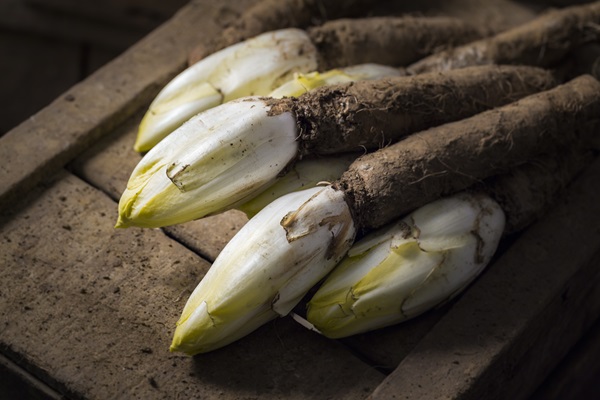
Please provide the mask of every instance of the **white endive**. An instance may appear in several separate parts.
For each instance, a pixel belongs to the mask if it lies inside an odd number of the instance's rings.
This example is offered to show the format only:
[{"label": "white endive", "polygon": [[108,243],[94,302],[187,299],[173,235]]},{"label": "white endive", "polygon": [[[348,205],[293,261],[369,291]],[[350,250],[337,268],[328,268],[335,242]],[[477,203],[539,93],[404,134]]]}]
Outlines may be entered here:
[{"label": "white endive", "polygon": [[321,73],[317,72],[305,73],[295,73],[293,79],[283,84],[269,94],[269,97],[279,98],[286,97],[297,97],[313,89],[323,86],[346,83],[364,80],[372,80],[401,75],[400,69],[382,65],[368,63],[331,70]]},{"label": "white endive", "polygon": [[435,201],[417,210],[399,222],[374,232],[355,244],[344,259],[334,270],[308,303],[307,320],[327,337],[339,338],[388,326],[416,316],[448,300],[463,290],[484,268],[489,262],[496,249],[504,228],[505,218],[500,206],[492,199],[483,195],[461,194]]},{"label": "white endive", "polygon": [[346,171],[348,167],[358,156],[357,154],[341,154],[343,155],[329,156],[317,158],[303,159],[295,163],[286,174],[249,201],[234,206],[234,208],[244,212],[248,217],[252,217],[267,205],[276,199],[286,194],[297,191],[316,186],[320,184],[335,181]]},{"label": "white endive", "polygon": [[266,95],[284,82],[292,78],[294,72],[313,72],[317,67],[317,50],[304,30],[291,28],[265,33],[228,47],[209,56],[186,69],[165,86],[153,101],[141,122],[134,150],[141,152],[147,151],[190,118],[200,112],[236,98],[257,95]]},{"label": "white endive", "polygon": [[227,103],[206,111],[192,118],[146,154],[133,171],[119,203],[119,217],[117,227],[137,226],[144,227],[160,227],[189,221],[230,208],[232,204],[248,200],[276,180],[278,175],[298,155],[297,128],[293,115],[289,112],[276,115],[267,115],[270,108],[262,99],[246,98]]},{"label": "white endive", "polygon": [[[267,206],[248,222],[225,247],[187,301],[177,325],[170,351],[180,351],[191,355],[211,351],[226,345],[248,334],[275,317],[287,315],[309,290],[331,270],[348,250],[355,234],[354,225],[347,207],[329,207],[328,195],[332,195],[329,188],[313,188],[283,196]],[[327,203],[311,216],[314,228],[310,234],[289,241],[281,224],[282,218],[312,197],[324,198]]]}]

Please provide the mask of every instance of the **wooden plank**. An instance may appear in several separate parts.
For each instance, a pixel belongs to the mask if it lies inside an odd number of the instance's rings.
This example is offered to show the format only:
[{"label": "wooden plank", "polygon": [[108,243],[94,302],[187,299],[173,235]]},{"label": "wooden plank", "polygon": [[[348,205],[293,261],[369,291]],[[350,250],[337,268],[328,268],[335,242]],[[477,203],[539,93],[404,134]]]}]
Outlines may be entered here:
[{"label": "wooden plank", "polygon": [[[165,83],[184,67],[189,49],[208,36],[218,34],[222,28],[215,21],[223,12],[224,5],[216,5],[207,1],[194,1],[184,8],[169,22],[149,35],[135,46],[81,83],[75,86],[40,112],[0,138],[0,157],[3,161],[0,171],[0,204],[7,204],[56,171],[102,136],[110,132],[151,99]],[[251,1],[232,4],[231,8],[242,11]]]},{"label": "wooden plank", "polygon": [[115,203],[110,198],[70,174],[62,173],[42,188],[37,189],[22,201],[18,210],[4,210],[0,218],[0,235],[3,251],[0,257],[0,351],[59,393],[73,398],[133,398],[156,399],[185,398],[310,398],[321,399],[338,397],[353,399],[363,398],[385,377],[334,343],[312,334],[288,318],[274,321],[244,339],[218,351],[195,357],[169,353],[168,348],[176,320],[188,295],[210,265],[156,229],[113,230]]},{"label": "wooden plank", "polygon": [[388,398],[401,392],[405,399],[435,398],[444,399],[526,399],[578,339],[600,315],[600,229],[600,203],[597,196],[597,185],[600,178],[600,159],[596,161],[570,189],[567,197],[542,220],[530,228],[483,275],[456,303],[453,307],[373,393],[372,399]]},{"label": "wooden plank", "polygon": [[536,391],[530,400],[548,400],[577,399],[592,399],[598,396],[600,392],[600,382],[597,380],[600,375],[600,360],[597,355],[600,355],[600,318],[593,326],[561,362],[557,368],[548,376],[544,382]]}]

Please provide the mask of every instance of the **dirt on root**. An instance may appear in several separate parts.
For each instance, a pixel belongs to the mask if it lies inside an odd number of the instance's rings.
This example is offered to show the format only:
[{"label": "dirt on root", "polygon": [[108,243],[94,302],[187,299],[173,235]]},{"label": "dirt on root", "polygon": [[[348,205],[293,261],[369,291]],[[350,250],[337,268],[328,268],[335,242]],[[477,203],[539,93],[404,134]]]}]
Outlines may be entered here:
[{"label": "dirt on root", "polygon": [[[361,19],[340,19],[327,22],[322,25],[306,29],[319,54],[318,70],[323,71],[335,68],[366,63],[375,63],[392,66],[406,66],[434,52],[449,48],[481,38],[487,33],[484,28],[456,18],[442,17],[417,18],[410,16],[401,17],[376,17]],[[395,51],[390,51],[390,43],[394,44]]]},{"label": "dirt on root", "polygon": [[328,154],[377,149],[396,142],[408,135],[430,127],[465,118],[486,110],[509,103],[528,95],[553,87],[557,83],[549,72],[533,67],[495,66],[482,66],[446,72],[359,82],[353,84],[324,87],[309,92],[300,97],[271,100],[273,114],[290,111],[296,116],[300,137],[301,155]]}]

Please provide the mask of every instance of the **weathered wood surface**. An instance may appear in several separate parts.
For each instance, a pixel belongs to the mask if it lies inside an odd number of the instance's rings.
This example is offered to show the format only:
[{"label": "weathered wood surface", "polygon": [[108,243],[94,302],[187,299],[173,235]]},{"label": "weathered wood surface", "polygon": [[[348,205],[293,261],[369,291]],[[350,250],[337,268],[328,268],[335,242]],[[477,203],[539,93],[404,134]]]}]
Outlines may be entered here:
[{"label": "weathered wood surface", "polygon": [[0,259],[0,349],[12,359],[16,359],[55,390],[75,398],[223,398],[332,398],[339,395],[345,398],[362,398],[385,377],[343,349],[309,332],[289,319],[278,320],[245,339],[220,351],[195,358],[169,353],[168,349],[175,324],[188,295],[209,267],[209,263],[166,236],[160,230],[142,229],[114,230],[115,202],[99,191],[68,173],[59,173],[46,186],[31,193],[18,210],[4,210],[1,221],[0,235],[3,251]]}]

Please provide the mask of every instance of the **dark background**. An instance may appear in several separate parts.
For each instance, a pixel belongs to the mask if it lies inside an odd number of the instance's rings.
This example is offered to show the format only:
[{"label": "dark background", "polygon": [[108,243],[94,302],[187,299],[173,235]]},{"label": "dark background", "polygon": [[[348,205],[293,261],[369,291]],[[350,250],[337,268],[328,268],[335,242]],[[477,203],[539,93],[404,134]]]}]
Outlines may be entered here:
[{"label": "dark background", "polygon": [[0,136],[34,114],[72,86],[121,53],[177,11],[188,0],[0,0]]}]

